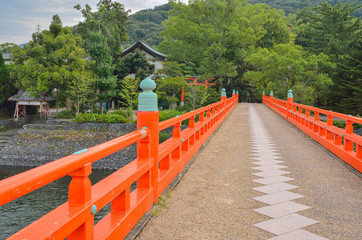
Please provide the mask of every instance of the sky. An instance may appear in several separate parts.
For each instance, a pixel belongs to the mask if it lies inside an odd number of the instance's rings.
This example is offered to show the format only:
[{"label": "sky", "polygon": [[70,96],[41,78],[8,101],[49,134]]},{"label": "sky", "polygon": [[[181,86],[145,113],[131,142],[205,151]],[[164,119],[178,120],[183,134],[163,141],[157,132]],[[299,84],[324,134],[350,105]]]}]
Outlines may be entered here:
[{"label": "sky", "polygon": [[[30,41],[32,33],[37,32],[37,26],[40,25],[40,29],[43,30],[48,29],[53,15],[58,14],[63,22],[63,26],[74,26],[83,19],[80,12],[73,8],[76,4],[80,4],[83,8],[85,4],[89,4],[93,10],[96,10],[96,5],[100,0],[0,0],[0,44],[7,42],[22,44]],[[145,9],[153,8],[156,6],[164,4],[168,2],[168,0],[117,0],[122,4],[123,4],[126,10],[130,9],[132,14],[140,10]]]}]

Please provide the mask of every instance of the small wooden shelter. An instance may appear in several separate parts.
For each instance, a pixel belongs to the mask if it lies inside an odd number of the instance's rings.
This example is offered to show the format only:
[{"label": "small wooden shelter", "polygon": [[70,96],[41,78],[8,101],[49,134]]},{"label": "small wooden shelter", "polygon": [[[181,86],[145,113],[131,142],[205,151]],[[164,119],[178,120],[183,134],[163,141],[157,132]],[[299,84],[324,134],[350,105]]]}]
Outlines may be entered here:
[{"label": "small wooden shelter", "polygon": [[29,92],[23,90],[19,90],[17,94],[13,96],[12,96],[7,100],[12,101],[16,101],[16,106],[14,114],[14,118],[18,119],[18,118],[22,116],[25,117],[26,115],[26,106],[40,106],[40,113],[41,117],[46,117],[50,116],[49,106],[48,102],[55,101],[57,101],[55,99],[49,96],[45,93],[37,97],[35,97],[31,96]]}]

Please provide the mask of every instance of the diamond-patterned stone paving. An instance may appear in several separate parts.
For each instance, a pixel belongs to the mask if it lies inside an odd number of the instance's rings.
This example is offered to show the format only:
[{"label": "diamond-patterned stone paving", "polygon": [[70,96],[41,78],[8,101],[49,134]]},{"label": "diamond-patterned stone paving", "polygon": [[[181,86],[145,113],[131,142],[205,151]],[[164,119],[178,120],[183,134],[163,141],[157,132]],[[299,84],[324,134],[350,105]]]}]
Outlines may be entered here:
[{"label": "diamond-patterned stone paving", "polygon": [[[290,171],[280,170],[287,167],[283,158],[278,152],[270,137],[269,138],[253,106],[249,107],[249,115],[251,119],[252,133],[251,147],[253,152],[250,157],[251,163],[258,166],[251,168],[260,172],[251,173],[255,176],[262,177],[251,181],[265,185],[253,188],[253,190],[268,194],[254,198],[252,199],[271,205],[252,210],[254,211],[273,218],[269,220],[254,224],[254,226],[274,234],[278,236],[269,239],[278,240],[326,240],[326,238],[319,236],[302,229],[302,228],[318,223],[318,221],[295,213],[297,212],[301,214],[303,210],[309,209],[311,207],[291,201],[305,196],[288,191],[300,187],[284,182],[294,180]],[[288,174],[287,177],[282,175]]]}]

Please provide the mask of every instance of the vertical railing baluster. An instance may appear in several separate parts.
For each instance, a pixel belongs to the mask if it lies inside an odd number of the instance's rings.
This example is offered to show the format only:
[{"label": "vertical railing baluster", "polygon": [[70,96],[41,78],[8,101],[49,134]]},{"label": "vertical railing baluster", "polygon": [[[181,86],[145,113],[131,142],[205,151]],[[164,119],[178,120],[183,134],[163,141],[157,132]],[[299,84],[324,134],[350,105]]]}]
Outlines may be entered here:
[{"label": "vertical railing baluster", "polygon": [[[69,187],[69,191],[68,195],[69,201],[69,212],[71,213],[72,211],[87,203],[91,200],[91,194],[92,186],[89,177],[92,171],[92,163],[87,163],[81,168],[69,174],[72,178]],[[95,211],[92,215],[86,220],[72,233],[66,238],[69,240],[93,240],[94,230],[94,217]],[[96,205],[93,209],[97,210]]]}]

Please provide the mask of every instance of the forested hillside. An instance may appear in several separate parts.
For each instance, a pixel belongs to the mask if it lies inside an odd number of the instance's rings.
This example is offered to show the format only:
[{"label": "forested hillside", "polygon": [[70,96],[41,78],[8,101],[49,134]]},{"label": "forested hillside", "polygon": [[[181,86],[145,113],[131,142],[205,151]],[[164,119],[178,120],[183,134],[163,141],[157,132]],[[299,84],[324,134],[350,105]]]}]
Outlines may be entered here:
[{"label": "forested hillside", "polygon": [[[339,1],[337,0],[249,0],[249,3],[255,4],[256,3],[265,3],[272,7],[272,8],[283,9],[287,15],[290,13],[295,13],[301,10],[302,8],[307,7],[315,7],[319,5],[323,2],[326,2],[332,5],[334,5]],[[341,0],[340,2],[343,4],[350,2],[351,3],[355,2],[357,6],[358,5],[362,4],[362,0]],[[353,15],[360,17],[362,17],[362,9],[358,9]]]},{"label": "forested hillside", "polygon": [[164,30],[162,22],[168,18],[168,12],[171,8],[169,4],[165,4],[163,5],[157,6],[153,9],[142,10],[130,16],[129,17],[129,25],[127,25],[127,32],[129,40],[128,42],[124,43],[125,48],[126,47],[138,40],[141,39],[150,45],[155,47],[162,41],[159,37],[160,32]]}]

